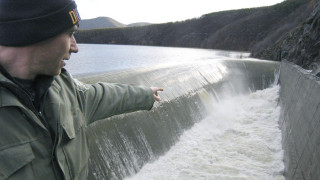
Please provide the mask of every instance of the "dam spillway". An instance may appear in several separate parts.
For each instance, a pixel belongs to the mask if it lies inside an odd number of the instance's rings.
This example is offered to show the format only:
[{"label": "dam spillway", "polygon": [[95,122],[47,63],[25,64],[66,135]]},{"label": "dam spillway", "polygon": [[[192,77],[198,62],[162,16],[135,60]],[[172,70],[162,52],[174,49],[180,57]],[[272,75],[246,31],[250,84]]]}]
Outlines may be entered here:
[{"label": "dam spillway", "polygon": [[243,60],[235,59],[221,61],[211,61],[195,63],[186,63],[182,65],[166,66],[161,66],[106,73],[82,77],[76,77],[80,80],[89,83],[100,81],[112,83],[115,82],[119,83],[138,84],[149,86],[157,86],[162,87],[166,90],[161,94],[162,102],[156,103],[154,108],[150,111],[142,111],[116,116],[102,120],[89,127],[87,132],[91,155],[89,179],[121,179],[136,174],[146,163],[154,161],[169,151],[172,146],[176,144],[183,133],[205,118],[210,114],[212,103],[218,102],[231,94],[233,95],[248,94],[257,90],[263,89],[268,87],[274,83],[280,63],[274,62],[250,59]]}]

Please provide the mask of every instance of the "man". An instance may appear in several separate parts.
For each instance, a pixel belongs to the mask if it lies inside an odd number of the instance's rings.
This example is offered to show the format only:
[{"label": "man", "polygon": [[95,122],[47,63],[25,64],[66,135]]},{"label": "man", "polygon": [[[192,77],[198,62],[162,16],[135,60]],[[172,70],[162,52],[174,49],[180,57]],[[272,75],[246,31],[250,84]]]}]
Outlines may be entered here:
[{"label": "man", "polygon": [[121,113],[139,110],[147,110],[151,109],[155,100],[160,101],[157,91],[162,89],[119,84],[108,84],[102,83],[91,85],[83,84],[75,81],[63,67],[71,54],[79,51],[73,34],[76,30],[80,18],[77,11],[75,2],[71,0],[0,0],[0,7],[0,179],[24,179],[28,180],[37,179],[86,179],[88,172],[88,162],[89,154],[85,130],[87,125],[97,120]]}]

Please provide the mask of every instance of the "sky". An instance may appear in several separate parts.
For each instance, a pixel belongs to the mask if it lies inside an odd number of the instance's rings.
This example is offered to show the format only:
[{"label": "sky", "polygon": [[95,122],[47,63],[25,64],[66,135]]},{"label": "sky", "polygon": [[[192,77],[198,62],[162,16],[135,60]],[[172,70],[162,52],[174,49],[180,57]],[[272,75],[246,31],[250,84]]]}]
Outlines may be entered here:
[{"label": "sky", "polygon": [[138,22],[159,23],[182,21],[188,19],[196,18],[209,13],[227,10],[237,9],[266,6],[273,5],[281,2],[285,0],[156,0],[158,1],[152,0],[75,0],[78,6],[78,10],[82,19],[89,19],[97,17],[109,17],[121,23],[126,24],[134,23]]}]

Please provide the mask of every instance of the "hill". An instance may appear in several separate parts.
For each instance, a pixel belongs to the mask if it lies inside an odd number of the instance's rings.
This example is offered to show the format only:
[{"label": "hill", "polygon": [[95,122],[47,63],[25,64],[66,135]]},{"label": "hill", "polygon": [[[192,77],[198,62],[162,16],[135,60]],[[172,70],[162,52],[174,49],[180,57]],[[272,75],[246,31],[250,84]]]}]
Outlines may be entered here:
[{"label": "hill", "polygon": [[288,32],[297,27],[306,19],[312,11],[312,7],[310,6],[311,0],[287,0],[273,6],[235,10],[211,13],[201,16],[202,17],[179,22],[172,22],[161,24],[156,24],[140,27],[112,28],[89,30],[83,30],[75,35],[79,43],[114,44],[148,45],[182,47],[194,47],[233,50],[258,52],[272,45]]},{"label": "hill", "polygon": [[96,17],[98,18],[89,19],[85,19],[80,21],[79,31],[80,30],[89,30],[94,29],[113,28],[118,28],[127,27],[144,26],[151,25],[151,23],[143,22],[132,23],[127,25],[119,22],[111,18],[107,17]]},{"label": "hill", "polygon": [[119,22],[111,18],[107,17],[97,17],[97,18],[81,20],[79,24],[79,29],[82,30],[94,29],[107,28],[123,27],[127,26],[126,25]]}]

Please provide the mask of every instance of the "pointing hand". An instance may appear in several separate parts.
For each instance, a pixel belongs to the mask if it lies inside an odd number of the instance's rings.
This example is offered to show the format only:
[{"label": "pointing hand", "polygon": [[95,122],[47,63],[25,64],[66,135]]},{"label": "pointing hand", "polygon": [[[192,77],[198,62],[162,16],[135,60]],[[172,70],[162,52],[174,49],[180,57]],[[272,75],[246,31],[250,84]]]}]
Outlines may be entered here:
[{"label": "pointing hand", "polygon": [[163,91],[163,88],[155,87],[149,87],[152,89],[154,97],[154,100],[159,102],[160,100],[161,102],[161,99],[159,95],[158,96],[158,91]]}]

